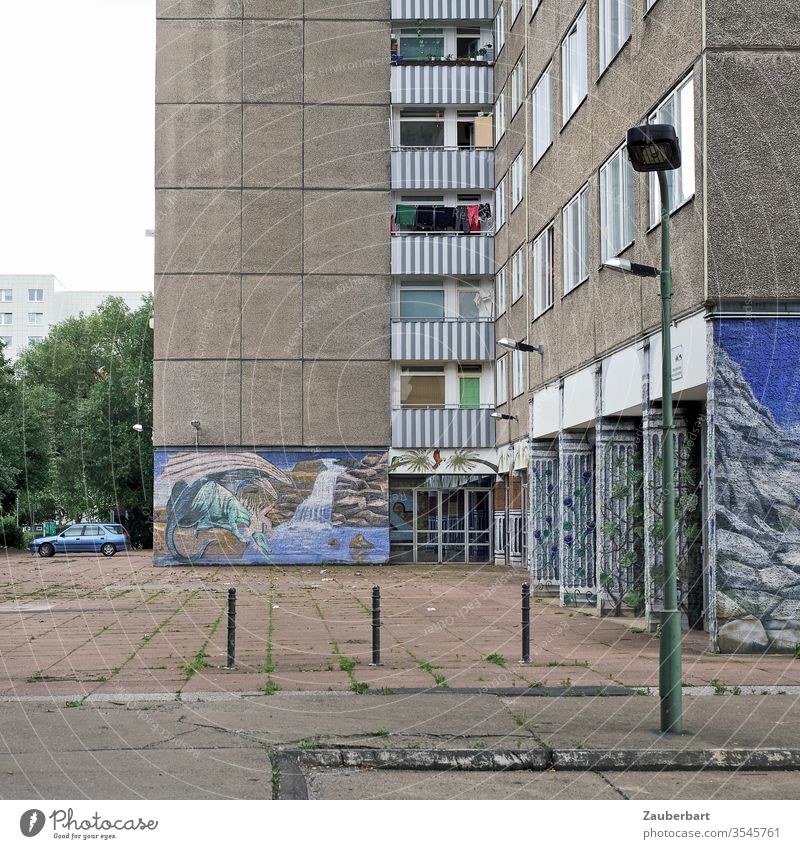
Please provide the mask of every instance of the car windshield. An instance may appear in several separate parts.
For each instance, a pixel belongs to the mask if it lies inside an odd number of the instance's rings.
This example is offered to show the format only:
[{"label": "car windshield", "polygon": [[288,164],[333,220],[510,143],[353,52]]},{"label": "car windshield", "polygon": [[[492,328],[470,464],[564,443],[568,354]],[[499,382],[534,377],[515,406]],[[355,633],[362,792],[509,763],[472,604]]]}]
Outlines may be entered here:
[{"label": "car windshield", "polygon": [[105,529],[110,532],[116,534],[124,534],[124,529],[121,525],[115,524],[111,524],[109,525],[104,525]]}]

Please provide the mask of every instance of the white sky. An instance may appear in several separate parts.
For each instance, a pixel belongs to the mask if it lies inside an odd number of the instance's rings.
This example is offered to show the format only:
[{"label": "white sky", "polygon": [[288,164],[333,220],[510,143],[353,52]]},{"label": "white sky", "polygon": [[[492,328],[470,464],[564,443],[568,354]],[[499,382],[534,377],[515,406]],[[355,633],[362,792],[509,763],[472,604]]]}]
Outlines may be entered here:
[{"label": "white sky", "polygon": [[55,274],[69,289],[153,289],[153,238],[145,238],[145,230],[153,225],[155,0],[25,0],[21,2],[3,2],[0,32],[0,274]]}]

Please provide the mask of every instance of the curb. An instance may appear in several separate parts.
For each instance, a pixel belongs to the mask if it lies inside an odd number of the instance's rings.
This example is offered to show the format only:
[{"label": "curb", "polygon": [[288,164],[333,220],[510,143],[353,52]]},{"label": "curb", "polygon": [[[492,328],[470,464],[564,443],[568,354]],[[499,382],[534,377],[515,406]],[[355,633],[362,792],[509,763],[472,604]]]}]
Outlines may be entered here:
[{"label": "curb", "polygon": [[483,751],[465,750],[423,750],[354,748],[342,749],[292,750],[290,754],[303,767],[339,768],[343,767],[410,770],[506,771],[510,770],[611,771],[645,771],[754,770],[787,771],[800,770],[800,749],[595,750],[565,749],[548,750],[540,748],[524,752],[508,750]]}]

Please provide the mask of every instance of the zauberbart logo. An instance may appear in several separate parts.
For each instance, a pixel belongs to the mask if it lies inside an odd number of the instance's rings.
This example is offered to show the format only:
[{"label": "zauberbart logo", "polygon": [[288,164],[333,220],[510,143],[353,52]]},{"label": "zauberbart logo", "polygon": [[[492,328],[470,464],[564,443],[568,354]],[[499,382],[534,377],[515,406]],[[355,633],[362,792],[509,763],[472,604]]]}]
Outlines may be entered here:
[{"label": "zauberbart logo", "polygon": [[20,829],[23,835],[30,837],[38,835],[44,827],[46,819],[44,814],[41,810],[35,809],[31,809],[22,814],[20,821]]}]

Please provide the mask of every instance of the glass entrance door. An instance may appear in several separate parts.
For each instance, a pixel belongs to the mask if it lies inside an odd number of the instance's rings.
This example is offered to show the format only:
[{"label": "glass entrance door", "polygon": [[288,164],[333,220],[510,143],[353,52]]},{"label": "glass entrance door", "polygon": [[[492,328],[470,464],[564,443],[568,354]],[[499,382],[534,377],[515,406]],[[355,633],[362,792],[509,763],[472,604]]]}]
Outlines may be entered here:
[{"label": "glass entrance door", "polygon": [[422,563],[433,563],[440,562],[440,492],[435,490],[419,489],[416,493],[415,503],[416,561]]},{"label": "glass entrance door", "polygon": [[491,556],[491,492],[471,490],[467,492],[468,498],[467,530],[468,556],[468,562],[488,562]]}]

